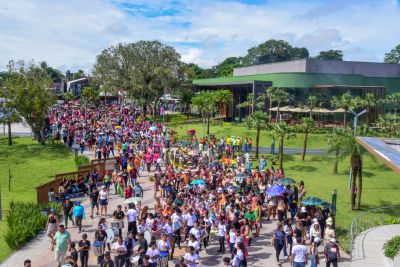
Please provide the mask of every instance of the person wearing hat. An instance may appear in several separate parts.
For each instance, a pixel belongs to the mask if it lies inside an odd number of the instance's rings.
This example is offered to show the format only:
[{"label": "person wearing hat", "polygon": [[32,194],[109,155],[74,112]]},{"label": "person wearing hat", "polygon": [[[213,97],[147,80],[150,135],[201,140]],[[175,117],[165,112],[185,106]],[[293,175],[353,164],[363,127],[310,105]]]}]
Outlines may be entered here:
[{"label": "person wearing hat", "polygon": [[340,255],[339,248],[336,242],[336,240],[335,238],[331,238],[329,243],[325,246],[324,251],[324,253],[326,264],[327,267],[331,266],[331,263],[333,267],[337,267],[340,260]]},{"label": "person wearing hat", "polygon": [[58,217],[55,213],[55,211],[52,207],[50,210],[50,215],[48,216],[46,228],[47,228],[47,236],[52,240],[57,230],[57,225],[58,227],[59,221]]},{"label": "person wearing hat", "polygon": [[99,197],[100,211],[100,217],[105,216],[107,216],[107,207],[109,199],[109,194],[105,185],[103,185],[99,193]]},{"label": "person wearing hat", "polygon": [[72,218],[72,210],[74,206],[73,204],[68,197],[66,197],[64,202],[61,207],[61,210],[64,216],[64,224],[66,229],[68,229],[68,218],[72,223],[72,225],[74,225],[74,221]]},{"label": "person wearing hat", "polygon": [[78,232],[81,233],[82,227],[82,220],[83,218],[86,219],[85,214],[84,207],[80,205],[80,201],[76,201],[73,209],[72,216],[75,220],[75,224],[77,225],[79,229]]},{"label": "person wearing hat", "polygon": [[328,222],[327,221],[326,226],[324,233],[324,239],[325,243],[328,243],[331,238],[335,238],[336,237],[335,235],[335,231],[332,226],[332,222]]}]

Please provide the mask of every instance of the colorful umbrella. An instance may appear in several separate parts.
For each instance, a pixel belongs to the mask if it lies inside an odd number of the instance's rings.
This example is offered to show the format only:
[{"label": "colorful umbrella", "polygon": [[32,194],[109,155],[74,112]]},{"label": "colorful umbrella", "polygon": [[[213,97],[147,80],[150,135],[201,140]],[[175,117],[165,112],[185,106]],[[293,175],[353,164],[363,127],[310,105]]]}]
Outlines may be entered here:
[{"label": "colorful umbrella", "polygon": [[157,131],[158,130],[157,126],[152,126],[148,129],[152,131]]},{"label": "colorful umbrella", "polygon": [[283,186],[279,185],[275,185],[271,187],[266,191],[266,195],[274,197],[274,196],[278,196],[281,195],[286,192],[286,190]]},{"label": "colorful umbrella", "polygon": [[203,184],[204,186],[205,182],[204,180],[196,179],[198,180],[194,180],[189,184],[194,185],[198,185]]},{"label": "colorful umbrella", "polygon": [[282,185],[287,185],[296,184],[296,181],[294,179],[290,178],[281,178],[283,179],[279,179],[277,182],[277,184]]},{"label": "colorful umbrella", "polygon": [[307,197],[302,200],[302,204],[307,205],[320,205],[324,206],[330,203],[328,203],[317,197]]}]

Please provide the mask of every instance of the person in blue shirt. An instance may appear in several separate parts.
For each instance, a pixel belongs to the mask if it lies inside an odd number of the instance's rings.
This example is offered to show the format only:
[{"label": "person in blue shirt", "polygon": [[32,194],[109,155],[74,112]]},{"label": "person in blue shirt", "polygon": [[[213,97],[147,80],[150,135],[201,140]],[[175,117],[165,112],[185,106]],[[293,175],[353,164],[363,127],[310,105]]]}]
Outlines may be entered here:
[{"label": "person in blue shirt", "polygon": [[72,217],[75,218],[75,224],[78,226],[79,230],[78,232],[81,233],[82,227],[82,219],[86,219],[85,214],[84,207],[80,205],[80,201],[75,201],[76,204],[73,210]]}]

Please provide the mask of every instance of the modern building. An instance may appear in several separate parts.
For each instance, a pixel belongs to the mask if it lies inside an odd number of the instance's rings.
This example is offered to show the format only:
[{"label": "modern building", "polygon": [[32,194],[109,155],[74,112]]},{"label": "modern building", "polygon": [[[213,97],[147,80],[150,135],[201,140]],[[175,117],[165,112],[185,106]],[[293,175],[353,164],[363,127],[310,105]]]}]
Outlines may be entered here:
[{"label": "modern building", "polygon": [[[236,108],[239,103],[246,101],[248,93],[252,93],[257,95],[263,92],[269,87],[276,87],[285,88],[295,97],[286,104],[296,106],[306,104],[306,98],[310,95],[315,95],[328,100],[333,96],[342,94],[349,91],[352,96],[359,96],[363,97],[366,93],[373,93],[377,98],[382,99],[388,94],[400,91],[400,64],[375,63],[370,62],[337,61],[329,60],[303,59],[299,60],[237,68],[234,69],[232,77],[224,77],[208,79],[199,79],[193,81],[194,91],[202,90],[227,89],[232,90],[233,96],[233,101],[231,106],[226,109],[226,117],[229,119],[240,119],[249,113],[244,109],[240,109]],[[377,107],[375,111],[369,111],[376,116],[384,111],[383,107]],[[331,108],[329,101],[326,101],[325,108]],[[387,112],[392,107],[385,107]]]},{"label": "modern building", "polygon": [[71,92],[74,96],[79,97],[81,96],[83,87],[88,86],[89,86],[89,78],[85,77],[74,80],[68,81],[66,87],[66,92]]}]

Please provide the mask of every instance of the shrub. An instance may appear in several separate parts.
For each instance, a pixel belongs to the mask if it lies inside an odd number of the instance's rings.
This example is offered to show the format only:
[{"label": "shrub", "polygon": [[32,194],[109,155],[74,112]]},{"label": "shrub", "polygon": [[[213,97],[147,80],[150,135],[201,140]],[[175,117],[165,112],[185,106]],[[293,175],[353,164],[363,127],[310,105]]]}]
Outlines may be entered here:
[{"label": "shrub", "polygon": [[393,260],[399,252],[400,250],[400,236],[396,236],[386,242],[383,247],[384,253],[385,256]]},{"label": "shrub", "polygon": [[78,167],[88,165],[90,164],[90,159],[86,156],[82,155],[78,155],[80,156],[75,157],[75,161],[76,167]]},{"label": "shrub", "polygon": [[42,230],[46,223],[47,218],[41,212],[42,207],[36,203],[14,202],[10,202],[10,210],[6,220],[8,228],[4,236],[6,242],[10,248],[14,250],[18,249],[25,244],[31,240],[38,233]]},{"label": "shrub", "polygon": [[398,217],[394,217],[393,216],[385,218],[383,224],[386,225],[396,224],[400,224],[400,218]]}]

